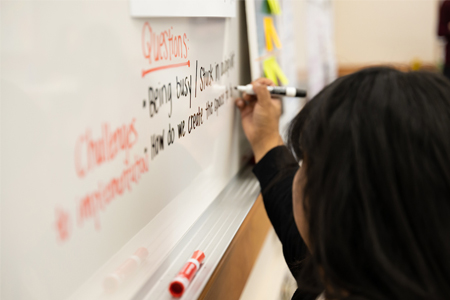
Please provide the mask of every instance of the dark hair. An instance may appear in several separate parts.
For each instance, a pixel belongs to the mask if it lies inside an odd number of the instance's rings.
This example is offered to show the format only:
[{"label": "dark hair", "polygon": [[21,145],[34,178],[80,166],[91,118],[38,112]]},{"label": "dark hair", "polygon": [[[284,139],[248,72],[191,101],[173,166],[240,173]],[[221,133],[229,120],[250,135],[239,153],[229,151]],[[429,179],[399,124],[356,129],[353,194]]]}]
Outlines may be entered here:
[{"label": "dark hair", "polygon": [[[326,287],[330,297],[352,299],[450,299],[450,82],[439,74],[423,72],[402,72],[386,67],[373,67],[340,78],[328,86],[309,102],[305,106],[292,122],[289,129],[289,147],[299,161],[305,157],[307,182],[304,191],[304,208],[306,213],[312,252],[311,257],[304,262],[297,281],[301,290],[311,290]],[[310,269],[322,274],[319,285],[311,283]]]}]

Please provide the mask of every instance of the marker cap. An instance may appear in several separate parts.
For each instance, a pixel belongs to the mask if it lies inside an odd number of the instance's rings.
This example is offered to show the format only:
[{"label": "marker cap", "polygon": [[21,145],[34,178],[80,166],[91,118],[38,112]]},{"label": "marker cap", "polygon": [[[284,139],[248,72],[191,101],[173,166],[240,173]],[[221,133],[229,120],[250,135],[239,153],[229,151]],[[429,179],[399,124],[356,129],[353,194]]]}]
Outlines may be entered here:
[{"label": "marker cap", "polygon": [[196,260],[201,264],[205,257],[205,255],[202,251],[198,250],[196,251],[195,251],[191,258],[191,259],[195,259]]},{"label": "marker cap", "polygon": [[198,270],[201,264],[205,257],[205,255],[201,250],[197,250],[188,261],[170,284],[169,287],[169,291],[173,297],[181,297],[185,290],[188,286]]}]

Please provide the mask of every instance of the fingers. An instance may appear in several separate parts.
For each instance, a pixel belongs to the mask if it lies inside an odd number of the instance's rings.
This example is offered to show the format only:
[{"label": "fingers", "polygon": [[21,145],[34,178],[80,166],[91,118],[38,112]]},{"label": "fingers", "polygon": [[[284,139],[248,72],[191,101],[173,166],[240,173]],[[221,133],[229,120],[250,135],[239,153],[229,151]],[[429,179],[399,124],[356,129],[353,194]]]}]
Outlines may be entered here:
[{"label": "fingers", "polygon": [[259,78],[252,82],[253,88],[255,95],[251,95],[244,93],[241,98],[236,99],[235,103],[238,108],[242,111],[247,106],[253,106],[258,101],[263,104],[270,104],[271,99],[270,94],[265,86],[274,86],[273,81],[267,78]]},{"label": "fingers", "polygon": [[253,90],[257,98],[259,103],[264,106],[268,106],[270,105],[271,97],[269,91],[267,90],[267,86],[266,84],[262,84],[260,83],[261,79],[260,81],[257,81],[252,82],[253,88]]},{"label": "fingers", "polygon": [[263,105],[269,105],[271,97],[266,87],[269,86],[273,86],[275,85],[273,81],[267,78],[258,78],[258,79],[252,82],[253,88],[253,90],[259,102]]},{"label": "fingers", "polygon": [[243,120],[247,118],[253,111],[255,102],[247,102],[242,99],[238,98],[240,99],[236,99],[235,103],[238,108],[240,112],[241,118]]},{"label": "fingers", "polygon": [[254,81],[257,82],[263,85],[271,86],[275,86],[274,82],[271,80],[267,78],[258,78],[258,79]]},{"label": "fingers", "polygon": [[251,102],[255,102],[257,99],[255,95],[250,95],[246,93],[244,93],[242,98],[243,98],[244,101]]},{"label": "fingers", "polygon": [[243,99],[239,98],[238,97],[235,101],[235,104],[241,111],[245,106],[246,105]]}]

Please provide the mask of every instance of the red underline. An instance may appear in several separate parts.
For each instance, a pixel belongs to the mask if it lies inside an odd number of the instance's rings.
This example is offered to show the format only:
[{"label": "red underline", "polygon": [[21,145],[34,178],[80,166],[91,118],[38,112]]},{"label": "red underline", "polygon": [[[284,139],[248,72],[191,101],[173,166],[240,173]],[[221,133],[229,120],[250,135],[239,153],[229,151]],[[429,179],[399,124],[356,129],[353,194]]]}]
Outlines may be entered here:
[{"label": "red underline", "polygon": [[180,67],[188,65],[186,66],[190,67],[190,61],[188,60],[187,62],[175,64],[163,66],[158,67],[142,71],[142,77],[143,77],[149,73],[160,70],[165,69]]}]

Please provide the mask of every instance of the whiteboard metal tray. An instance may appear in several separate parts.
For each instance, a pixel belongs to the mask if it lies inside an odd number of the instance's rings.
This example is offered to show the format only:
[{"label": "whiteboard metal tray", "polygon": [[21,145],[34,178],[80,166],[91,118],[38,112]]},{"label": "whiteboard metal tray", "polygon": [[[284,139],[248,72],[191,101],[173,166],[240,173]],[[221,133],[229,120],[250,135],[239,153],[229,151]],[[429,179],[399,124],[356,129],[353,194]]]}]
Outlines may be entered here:
[{"label": "whiteboard metal tray", "polygon": [[151,276],[133,298],[133,300],[168,299],[173,299],[168,290],[169,284],[187,261],[195,250],[202,250],[206,256],[202,265],[188,288],[180,299],[197,299],[211,276],[234,236],[244,220],[255,201],[260,191],[258,182],[251,171],[252,166],[246,166],[241,172],[236,175],[187,232],[166,258],[157,270]]}]

